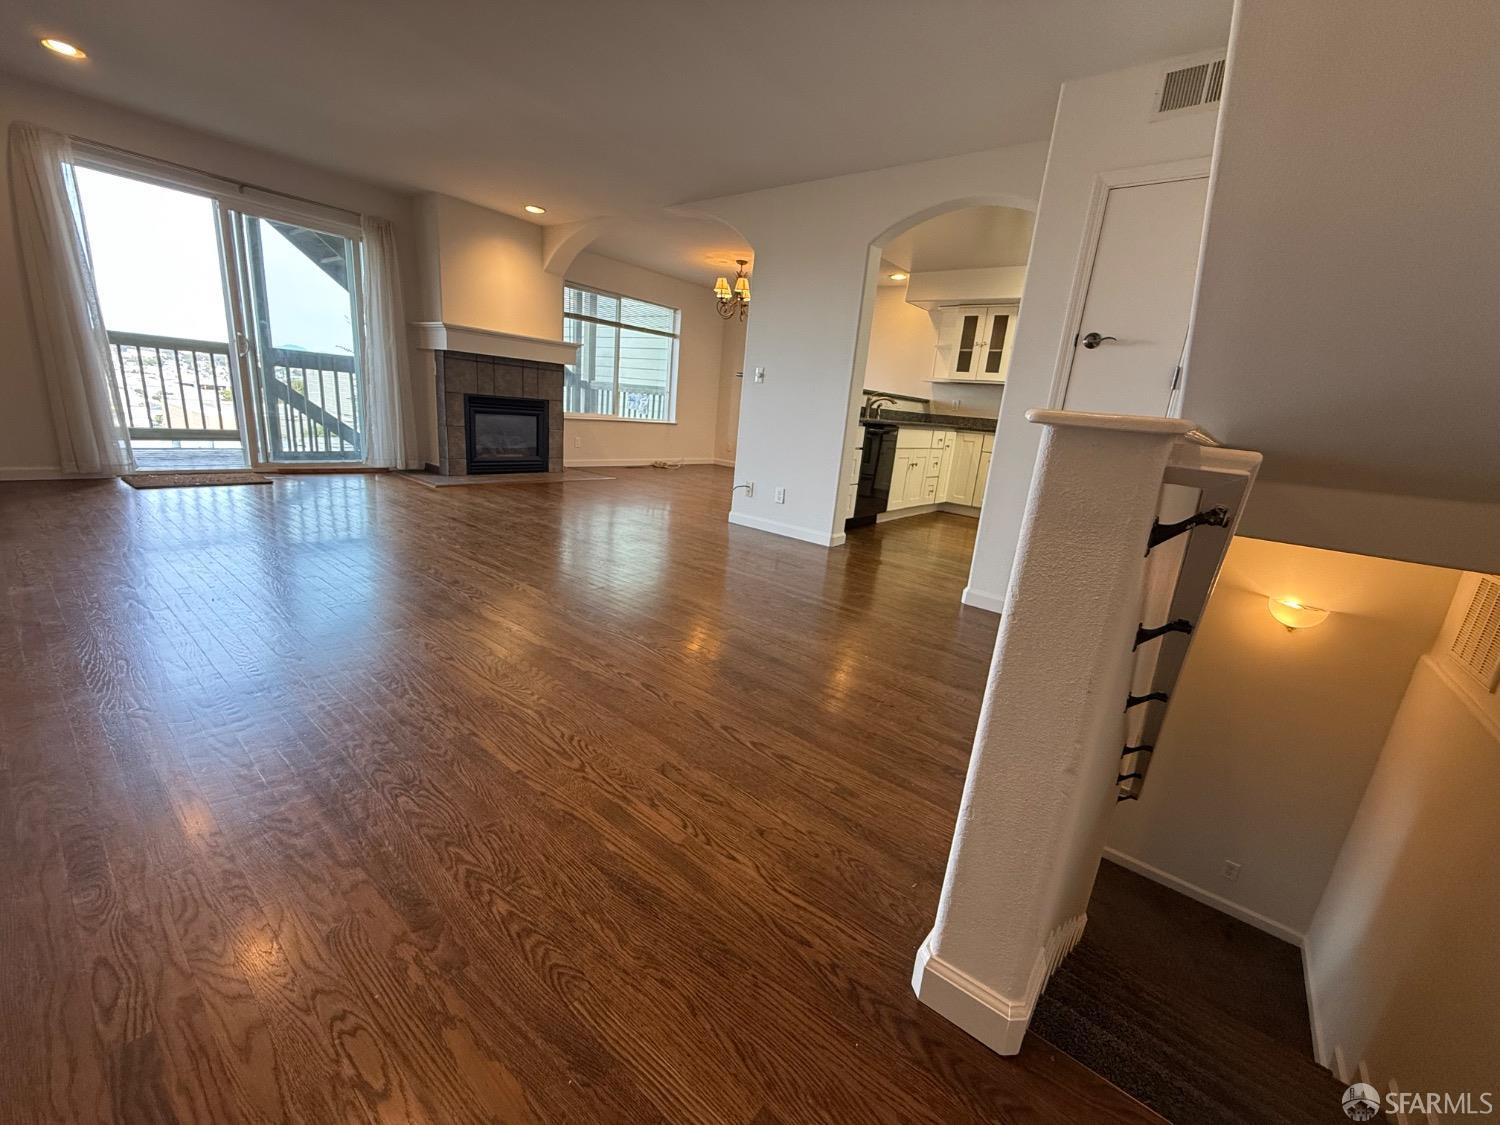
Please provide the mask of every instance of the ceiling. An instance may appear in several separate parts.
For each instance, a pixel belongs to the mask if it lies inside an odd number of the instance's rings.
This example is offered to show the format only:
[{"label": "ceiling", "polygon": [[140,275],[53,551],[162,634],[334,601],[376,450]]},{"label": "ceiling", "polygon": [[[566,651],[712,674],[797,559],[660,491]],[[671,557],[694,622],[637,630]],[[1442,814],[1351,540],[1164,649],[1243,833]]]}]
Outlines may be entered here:
[{"label": "ceiling", "polygon": [[717,276],[732,278],[737,270],[736,258],[753,263],[753,252],[734,229],[713,219],[663,214],[629,216],[609,225],[601,235],[588,245],[587,252],[618,259],[685,280],[710,285]]},{"label": "ceiling", "polygon": [[975,206],[952,211],[919,224],[886,243],[882,257],[905,272],[920,272],[1020,265],[1027,264],[1034,219],[1032,212],[1015,208],[992,206]]},{"label": "ceiling", "polygon": [[[442,191],[513,215],[531,201],[548,207],[545,224],[651,210],[675,203],[1041,139],[1047,136],[1062,80],[1225,43],[1232,0],[929,0],[921,4],[834,0],[759,0],[752,4],[685,4],[677,0],[427,0],[131,0],[9,0],[0,16],[0,68],[394,187]],[[69,38],[90,52],[83,64],[60,60],[36,46],[42,34]],[[715,248],[680,227],[676,274]]]}]

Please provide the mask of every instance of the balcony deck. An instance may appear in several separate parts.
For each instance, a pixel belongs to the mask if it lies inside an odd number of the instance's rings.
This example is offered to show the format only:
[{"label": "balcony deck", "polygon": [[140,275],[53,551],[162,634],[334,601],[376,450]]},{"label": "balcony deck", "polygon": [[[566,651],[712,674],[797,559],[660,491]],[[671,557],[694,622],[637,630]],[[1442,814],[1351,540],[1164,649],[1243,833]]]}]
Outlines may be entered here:
[{"label": "balcony deck", "polygon": [[208,449],[178,448],[160,449],[136,447],[133,451],[137,470],[145,472],[154,471],[237,470],[247,469],[247,462],[242,448],[228,449]]}]

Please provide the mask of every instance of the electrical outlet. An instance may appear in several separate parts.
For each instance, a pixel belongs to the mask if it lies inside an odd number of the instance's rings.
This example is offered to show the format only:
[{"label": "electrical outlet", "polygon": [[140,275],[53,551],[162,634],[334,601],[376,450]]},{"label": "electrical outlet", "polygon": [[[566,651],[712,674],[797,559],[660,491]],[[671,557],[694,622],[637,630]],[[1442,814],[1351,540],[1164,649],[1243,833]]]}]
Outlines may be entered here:
[{"label": "electrical outlet", "polygon": [[753,382],[758,383],[764,383],[765,379],[766,370],[764,366],[758,366],[754,368]]},{"label": "electrical outlet", "polygon": [[744,484],[745,490],[745,494],[747,498],[753,497],[755,492],[755,484],[753,481],[749,481]]},{"label": "electrical outlet", "polygon": [[774,498],[776,504],[785,504],[786,490],[784,487],[779,487],[775,489]]},{"label": "electrical outlet", "polygon": [[581,448],[581,436],[575,436],[575,448]]},{"label": "electrical outlet", "polygon": [[1240,863],[1230,860],[1225,860],[1221,869],[1221,875],[1228,881],[1234,882],[1238,880],[1242,867]]}]

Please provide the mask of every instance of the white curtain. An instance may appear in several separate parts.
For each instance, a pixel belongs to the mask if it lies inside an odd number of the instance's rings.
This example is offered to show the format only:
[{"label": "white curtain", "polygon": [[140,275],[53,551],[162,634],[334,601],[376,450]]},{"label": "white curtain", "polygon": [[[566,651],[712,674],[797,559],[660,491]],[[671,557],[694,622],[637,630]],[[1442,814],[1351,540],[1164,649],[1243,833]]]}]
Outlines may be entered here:
[{"label": "white curtain", "polygon": [[81,473],[118,473],[131,469],[133,462],[119,394],[113,374],[108,339],[97,299],[72,163],[71,142],[65,136],[27,124],[12,123],[9,138],[9,166],[24,276],[29,293],[31,313],[63,470]]},{"label": "white curtain", "polygon": [[407,337],[395,239],[391,222],[365,215],[362,219],[363,253],[362,301],[363,323],[363,352],[368,403],[367,420],[367,465],[397,469],[422,468],[415,422],[408,366]]}]

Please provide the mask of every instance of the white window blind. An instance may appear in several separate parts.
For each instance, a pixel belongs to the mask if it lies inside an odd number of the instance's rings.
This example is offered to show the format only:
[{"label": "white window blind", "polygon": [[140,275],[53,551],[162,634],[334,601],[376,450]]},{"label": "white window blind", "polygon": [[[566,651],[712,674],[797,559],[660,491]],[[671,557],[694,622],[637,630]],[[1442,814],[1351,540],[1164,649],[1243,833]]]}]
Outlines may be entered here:
[{"label": "white window blind", "polygon": [[679,310],[634,298],[569,284],[565,286],[564,339],[581,344],[576,363],[565,367],[564,412],[649,421],[675,421],[676,374],[680,316]]}]

